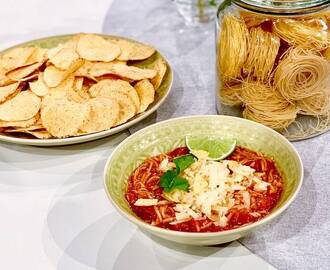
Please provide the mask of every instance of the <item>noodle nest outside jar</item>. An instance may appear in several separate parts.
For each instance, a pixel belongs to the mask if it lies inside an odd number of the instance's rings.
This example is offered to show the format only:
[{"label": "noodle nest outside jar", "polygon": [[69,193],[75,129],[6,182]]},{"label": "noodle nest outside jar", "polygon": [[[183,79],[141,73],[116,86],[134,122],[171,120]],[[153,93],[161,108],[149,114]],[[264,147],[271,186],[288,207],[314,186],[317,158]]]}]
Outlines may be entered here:
[{"label": "noodle nest outside jar", "polygon": [[291,140],[305,139],[330,130],[330,2],[325,0],[267,1],[239,0],[230,1],[226,0],[219,8],[218,13],[216,42],[217,54],[216,62],[217,70],[217,108],[219,113],[243,117],[261,123],[278,131]]}]

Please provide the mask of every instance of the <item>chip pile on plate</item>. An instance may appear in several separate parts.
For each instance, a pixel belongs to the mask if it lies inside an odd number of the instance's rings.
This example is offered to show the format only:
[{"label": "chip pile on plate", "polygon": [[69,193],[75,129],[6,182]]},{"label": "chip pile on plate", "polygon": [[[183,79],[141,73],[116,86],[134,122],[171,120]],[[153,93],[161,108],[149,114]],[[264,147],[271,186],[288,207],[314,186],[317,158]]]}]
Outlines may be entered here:
[{"label": "chip pile on plate", "polygon": [[162,58],[158,58],[147,68],[141,68],[138,63],[151,57],[155,54],[155,49],[150,46],[124,39],[115,38],[107,39],[94,34],[79,34],[54,48],[46,49],[35,47],[20,47],[9,50],[0,56],[0,131],[9,134],[29,134],[39,139],[58,138],[64,138],[102,131],[123,124],[136,115],[145,111],[154,100],[167,69],[167,64]]}]

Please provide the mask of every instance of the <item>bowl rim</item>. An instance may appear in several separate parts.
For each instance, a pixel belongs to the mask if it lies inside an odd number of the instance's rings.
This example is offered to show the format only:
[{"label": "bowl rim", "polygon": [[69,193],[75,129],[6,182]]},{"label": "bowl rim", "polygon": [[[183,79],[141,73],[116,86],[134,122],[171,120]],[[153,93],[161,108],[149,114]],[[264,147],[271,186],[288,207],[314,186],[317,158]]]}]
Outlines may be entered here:
[{"label": "bowl rim", "polygon": [[[38,146],[42,147],[72,145],[96,140],[114,135],[133,126],[134,125],[143,120],[157,110],[165,101],[172,90],[174,78],[174,73],[173,68],[168,59],[159,49],[155,48],[155,52],[159,54],[165,61],[167,65],[167,70],[170,80],[166,91],[162,97],[157,102],[153,101],[153,107],[147,108],[144,112],[137,114],[126,122],[122,124],[106,130],[75,136],[64,138],[37,139],[29,138],[21,138],[0,133],[0,142],[10,143],[19,145]],[[24,46],[28,46],[32,44],[45,41],[58,40],[62,38],[70,38],[81,33],[82,32],[73,32],[71,33],[54,35],[37,38],[18,43],[0,50],[0,54],[15,48]],[[105,38],[122,39],[146,45],[151,45],[149,43],[138,40],[132,37],[128,37],[119,35],[114,35],[102,33],[90,32],[85,33],[101,36]]]},{"label": "bowl rim", "polygon": [[[151,231],[156,234],[165,234],[169,236],[187,237],[196,238],[203,238],[221,236],[227,236],[227,235],[243,233],[259,226],[264,225],[284,212],[297,196],[302,186],[304,177],[304,172],[303,163],[298,152],[291,142],[287,140],[284,136],[268,127],[250,120],[232,116],[220,115],[194,115],[192,116],[186,116],[178,117],[155,123],[144,128],[136,132],[125,139],[115,148],[108,158],[104,168],[103,179],[103,185],[108,198],[116,210],[124,217],[139,227]],[[299,183],[289,199],[279,208],[265,217],[253,223],[233,229],[216,232],[184,232],[161,228],[147,223],[132,215],[125,212],[115,201],[111,196],[106,184],[107,180],[107,171],[108,171],[110,162],[115,155],[125,144],[136,136],[149,130],[167,123],[182,121],[186,119],[197,119],[200,118],[214,118],[233,119],[239,122],[247,122],[251,123],[259,128],[262,128],[269,131],[274,134],[288,147],[289,147],[297,158],[298,162],[298,168],[300,172],[300,176],[298,179]]]}]

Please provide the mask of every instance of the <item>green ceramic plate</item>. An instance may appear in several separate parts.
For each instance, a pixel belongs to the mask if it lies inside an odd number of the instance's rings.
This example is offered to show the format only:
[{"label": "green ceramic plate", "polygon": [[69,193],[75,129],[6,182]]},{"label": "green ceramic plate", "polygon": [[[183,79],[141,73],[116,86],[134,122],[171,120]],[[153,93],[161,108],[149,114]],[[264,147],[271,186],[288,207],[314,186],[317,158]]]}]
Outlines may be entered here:
[{"label": "green ceramic plate", "polygon": [[[8,135],[9,134],[0,133],[0,141],[2,141],[20,144],[44,146],[66,145],[80,143],[94,140],[114,134],[126,129],[147,117],[152,113],[164,102],[170,91],[173,79],[173,72],[167,60],[157,51],[154,55],[146,60],[137,62],[133,65],[146,68],[151,67],[158,58],[163,58],[167,64],[167,70],[162,83],[158,89],[154,101],[145,112],[138,114],[127,122],[121,125],[105,131],[80,136],[61,139],[32,139],[21,137],[16,137]],[[7,49],[1,52],[0,54],[12,48],[24,46],[38,46],[44,48],[51,48],[70,39],[75,34],[70,34],[71,35],[54,36],[26,42]],[[101,35],[105,38],[110,40],[115,39],[126,39],[135,42],[139,42],[124,37],[105,35]]]},{"label": "green ceramic plate", "polygon": [[[286,209],[296,196],[302,184],[303,178],[303,166],[300,157],[290,142],[281,135],[269,128],[251,121],[239,118],[227,116],[213,116],[195,116],[178,118],[158,123],[143,129],[134,134],[122,142],[116,149],[109,158],[106,165],[104,173],[104,181],[106,193],[115,207],[121,214],[144,230],[165,239],[186,244],[199,245],[213,245],[235,240],[245,235],[249,232],[255,230],[261,225],[272,220]],[[243,146],[256,151],[259,151],[270,157],[274,158],[284,178],[285,183],[284,191],[278,206],[274,209],[270,215],[259,221],[249,225],[236,229],[222,232],[210,233],[191,233],[172,231],[152,226],[144,222],[134,215],[124,197],[128,178],[132,171],[148,157],[163,153],[180,146],[184,146],[185,135],[209,135],[218,136],[228,139],[237,139],[237,145]]]}]

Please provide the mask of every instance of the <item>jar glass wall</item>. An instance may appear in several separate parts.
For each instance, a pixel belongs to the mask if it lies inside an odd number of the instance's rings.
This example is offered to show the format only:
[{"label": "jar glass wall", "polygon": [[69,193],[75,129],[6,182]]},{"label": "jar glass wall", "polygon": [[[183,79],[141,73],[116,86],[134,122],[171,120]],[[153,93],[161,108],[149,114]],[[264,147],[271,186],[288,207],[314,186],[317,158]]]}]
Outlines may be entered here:
[{"label": "jar glass wall", "polygon": [[311,137],[326,131],[330,128],[330,16],[329,1],[323,0],[272,1],[242,0],[231,1],[227,0],[219,7],[216,26],[217,84],[216,94],[217,100],[217,109],[219,113],[243,117],[260,123],[277,130],[291,140],[296,140]]}]

